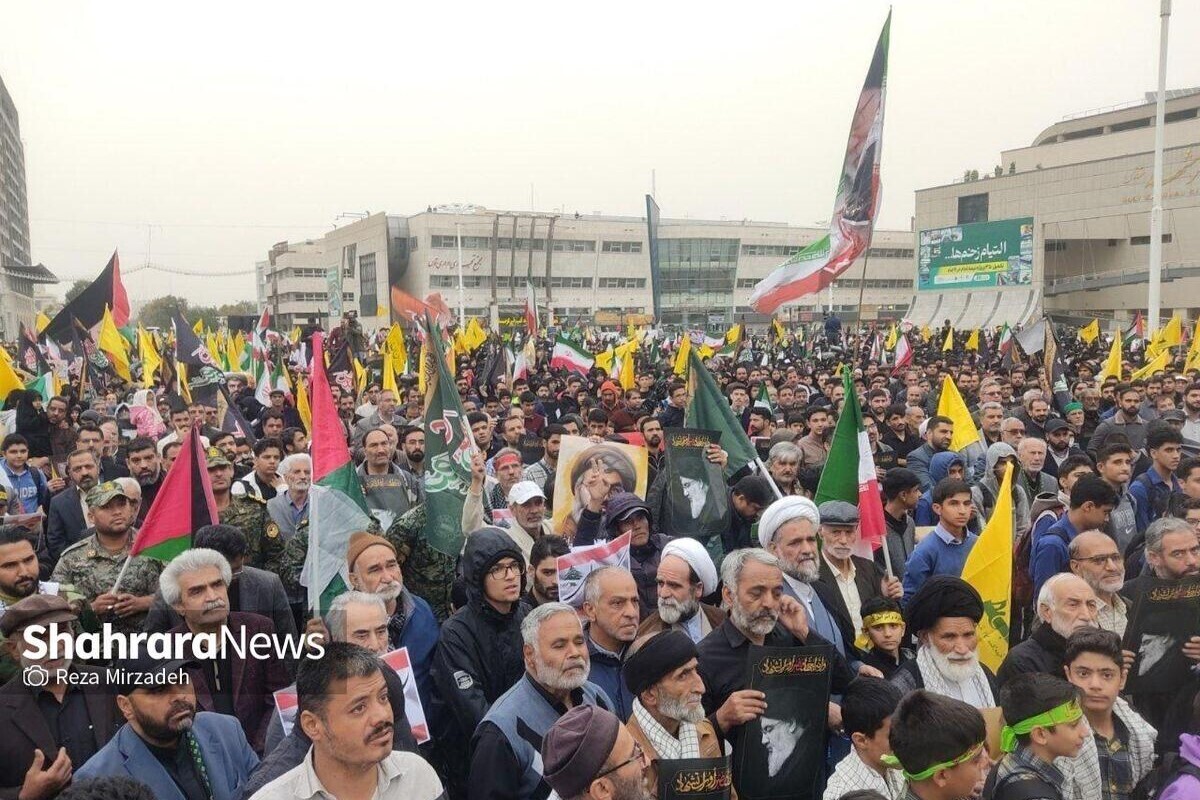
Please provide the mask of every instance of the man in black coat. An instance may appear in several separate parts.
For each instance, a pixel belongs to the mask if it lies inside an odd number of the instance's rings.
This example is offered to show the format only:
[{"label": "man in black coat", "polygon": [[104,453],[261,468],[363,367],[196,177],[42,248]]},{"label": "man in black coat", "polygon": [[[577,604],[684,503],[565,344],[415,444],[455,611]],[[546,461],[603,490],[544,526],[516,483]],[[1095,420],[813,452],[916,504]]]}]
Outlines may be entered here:
[{"label": "man in black coat", "polygon": [[54,496],[49,503],[47,524],[46,549],[51,569],[66,548],[84,538],[89,525],[84,512],[83,495],[98,482],[100,473],[99,459],[93,450],[79,449],[70,454],[67,460],[67,470],[71,485]]},{"label": "man in black coat", "polygon": [[1059,573],[1046,580],[1039,594],[1036,610],[1040,623],[1029,638],[1011,649],[997,672],[997,685],[1001,687],[1017,675],[1033,672],[1040,672],[1057,677],[1063,674],[1066,640],[1076,629],[1095,626],[1098,610],[1098,600],[1092,588],[1080,577],[1071,573]]}]

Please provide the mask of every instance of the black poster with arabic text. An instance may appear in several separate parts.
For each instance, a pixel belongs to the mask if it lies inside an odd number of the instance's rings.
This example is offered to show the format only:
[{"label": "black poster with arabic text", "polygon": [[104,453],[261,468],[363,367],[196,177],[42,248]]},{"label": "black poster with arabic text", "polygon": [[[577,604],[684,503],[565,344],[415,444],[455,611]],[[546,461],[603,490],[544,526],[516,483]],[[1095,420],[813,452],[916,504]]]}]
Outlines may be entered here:
[{"label": "black poster with arabic text", "polygon": [[731,797],[732,775],[729,756],[706,758],[663,760],[658,761],[658,800],[727,800]]},{"label": "black poster with arabic text", "polygon": [[1137,659],[1128,676],[1126,690],[1132,694],[1162,692],[1165,687],[1179,687],[1188,681],[1192,664],[1182,652],[1182,645],[1200,630],[1200,575],[1178,580],[1151,577],[1138,580],[1139,592],[1130,606],[1123,647],[1137,654]]},{"label": "black poster with arabic text", "polygon": [[751,646],[748,651],[746,688],[759,690],[766,695],[767,712],[742,726],[735,740],[733,770],[734,785],[740,800],[813,800],[819,797],[824,768],[826,744],[826,725],[831,686],[832,647],[769,647]]},{"label": "black poster with arabic text", "polygon": [[728,529],[729,498],[721,467],[708,459],[707,448],[711,445],[720,445],[721,431],[689,428],[667,428],[664,433],[665,472],[668,480],[664,488],[668,523],[666,528],[673,536],[687,536],[703,542],[714,536],[719,536]]}]

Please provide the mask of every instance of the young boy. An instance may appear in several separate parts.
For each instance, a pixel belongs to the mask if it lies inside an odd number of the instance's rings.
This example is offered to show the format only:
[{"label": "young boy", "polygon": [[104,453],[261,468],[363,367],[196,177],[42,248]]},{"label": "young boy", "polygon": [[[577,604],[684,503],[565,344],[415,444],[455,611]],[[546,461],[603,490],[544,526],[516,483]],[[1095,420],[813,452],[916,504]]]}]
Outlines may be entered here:
[{"label": "young boy", "polygon": [[899,800],[904,796],[905,782],[901,774],[885,765],[880,759],[891,752],[889,741],[891,717],[902,697],[901,689],[884,680],[871,677],[859,677],[852,682],[843,696],[842,707],[842,720],[844,732],[852,741],[852,750],[837,765],[826,786],[822,800],[837,800],[847,793],[858,790],[874,790],[889,800]]},{"label": "young boy", "polygon": [[978,537],[967,530],[973,514],[972,489],[965,481],[947,478],[936,483],[932,494],[933,509],[939,520],[932,533],[921,540],[913,551],[905,568],[904,585],[904,603],[933,575],[960,576],[968,555]]},{"label": "young boy", "polygon": [[1080,706],[1078,690],[1063,679],[1040,673],[1028,673],[1013,678],[1001,690],[1000,705],[1007,723],[1002,732],[1002,749],[1006,752],[992,770],[985,785],[983,796],[989,800],[1063,800],[1066,780],[1054,762],[1058,757],[1073,758],[1078,755],[1089,731]]},{"label": "young boy", "polygon": [[977,709],[961,701],[924,690],[915,690],[903,698],[892,718],[889,739],[893,755],[882,757],[881,762],[901,771],[909,785],[905,800],[954,800],[974,796],[985,775],[990,762],[985,748],[986,729],[983,717]]},{"label": "young boy", "polygon": [[[1083,712],[1092,730],[1092,736],[1087,737],[1079,754],[1064,765],[1064,773],[1075,787],[1074,796],[1099,798],[1103,800],[1124,800],[1129,797],[1137,783],[1153,768],[1156,731],[1119,696],[1125,681],[1120,637],[1114,632],[1085,627],[1073,633],[1067,641],[1064,659],[1066,679],[1080,691]],[[1063,794],[1072,795],[1069,788]]]},{"label": "young boy", "polygon": [[855,643],[864,653],[863,662],[879,670],[887,679],[904,663],[916,657],[910,649],[902,647],[906,628],[899,604],[895,600],[882,596],[867,599],[862,605],[863,629],[861,639]]}]

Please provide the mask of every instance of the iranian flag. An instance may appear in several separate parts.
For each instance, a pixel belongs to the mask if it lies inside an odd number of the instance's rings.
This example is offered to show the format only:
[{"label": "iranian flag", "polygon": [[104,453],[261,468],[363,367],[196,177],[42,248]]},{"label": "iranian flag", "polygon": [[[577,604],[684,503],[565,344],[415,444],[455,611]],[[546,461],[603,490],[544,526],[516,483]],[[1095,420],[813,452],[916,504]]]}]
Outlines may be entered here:
[{"label": "iranian flag", "polygon": [[275,382],[273,379],[271,367],[269,361],[256,362],[258,365],[255,376],[256,383],[255,392],[255,400],[259,402],[265,409],[271,406],[270,393],[275,387]]},{"label": "iranian flag", "polygon": [[526,324],[527,337],[531,339],[536,336],[538,328],[538,316],[534,286],[531,278],[526,280],[527,292],[527,297],[524,312]]},{"label": "iranian flag", "polygon": [[902,334],[898,337],[895,349],[895,362],[892,372],[893,375],[904,369],[911,363],[913,355],[913,351],[908,339],[907,334]]},{"label": "iranian flag", "polygon": [[1005,323],[997,341],[997,349],[1003,354],[1007,353],[1011,347],[1013,339],[1012,331],[1007,323]]},{"label": "iranian flag", "polygon": [[333,599],[349,586],[346,557],[349,540],[353,533],[366,530],[371,522],[366,503],[346,442],[344,430],[338,415],[326,374],[322,334],[316,332],[313,336],[313,355],[310,386],[312,421],[311,435],[312,487],[310,491],[309,536],[307,555],[299,582],[307,588],[308,608],[324,613]]},{"label": "iranian flag", "polygon": [[218,523],[219,518],[208,474],[207,462],[198,429],[192,428],[184,438],[181,451],[165,477],[130,550],[131,555],[143,555],[167,562],[192,546],[192,534],[202,526]]},{"label": "iranian flag", "polygon": [[828,234],[792,256],[756,286],[749,302],[760,314],[772,314],[783,304],[823,290],[847,269],[869,247],[880,200],[880,169],[890,22],[890,12],[879,37],[868,73],[853,116]]},{"label": "iranian flag", "polygon": [[552,354],[551,368],[556,369],[561,368],[577,372],[585,376],[592,367],[595,360],[590,354],[561,334],[559,334],[556,339]]},{"label": "iranian flag", "polygon": [[879,483],[859,403],[854,401],[855,393],[851,370],[847,369],[842,372],[847,401],[835,429],[828,458],[822,472],[814,500],[818,505],[826,501],[841,500],[858,506],[860,517],[860,539],[855,554],[865,558],[872,558],[873,551],[882,546],[886,533]]}]

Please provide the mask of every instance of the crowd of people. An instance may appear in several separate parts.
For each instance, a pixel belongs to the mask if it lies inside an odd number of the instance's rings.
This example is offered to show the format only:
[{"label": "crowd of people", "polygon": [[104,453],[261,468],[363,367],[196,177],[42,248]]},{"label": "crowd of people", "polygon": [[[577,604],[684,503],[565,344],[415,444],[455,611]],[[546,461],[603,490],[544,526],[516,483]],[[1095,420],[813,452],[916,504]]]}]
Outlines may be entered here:
[{"label": "crowd of people", "polygon": [[[767,753],[761,767],[796,789],[772,796],[878,800],[1200,798],[1200,606],[1191,605],[1196,634],[1179,641],[1131,643],[1126,635],[1135,602],[1152,586],[1197,586],[1200,562],[1200,376],[1173,369],[1130,381],[1139,357],[1099,381],[1105,350],[1059,337],[1067,399],[1040,357],[998,347],[998,331],[976,352],[942,352],[943,335],[912,336],[913,360],[898,370],[871,353],[876,331],[822,331],[744,338],[737,356],[706,362],[743,434],[760,453],[762,468],[729,469],[728,439],[704,452],[723,482],[719,531],[704,542],[673,531],[663,430],[686,426],[690,384],[675,368],[671,346],[640,348],[633,381],[550,368],[552,342],[539,338],[529,373],[515,379],[496,367],[499,338],[456,356],[454,382],[473,437],[474,456],[461,522],[466,545],[454,559],[424,541],[427,495],[425,403],[415,375],[380,376],[384,332],[354,342],[366,372],[360,386],[333,388],[343,434],[373,522],[350,538],[341,567],[346,586],[321,616],[310,613],[305,578],[313,485],[310,430],[288,391],[258,392],[245,373],[226,374],[229,400],[252,430],[224,424],[225,404],[186,403],[168,387],[108,383],[49,397],[14,389],[0,447],[0,636],[0,796],[29,800],[148,797],[193,800],[330,797],[477,800],[657,799],[670,761],[730,757],[736,775],[748,749]],[[261,634],[322,647],[279,659],[228,650],[211,658],[50,658],[36,646],[45,628],[71,639],[88,633]],[[188,435],[201,436],[218,522],[193,531],[191,547],[167,562],[129,551]],[[747,681],[747,655],[759,648],[826,647],[831,687],[818,748],[797,748],[805,733]],[[976,627],[992,610],[960,573],[1006,486],[1012,497],[1013,570],[1008,653],[996,671],[982,663]],[[859,404],[879,483],[885,528],[873,559],[860,556],[860,507],[843,501],[813,502],[846,404]],[[645,447],[649,472],[645,497],[636,494],[616,463],[561,477],[559,450],[569,435]],[[558,557],[629,533],[629,566],[603,565],[586,574],[579,604],[560,599]],[[958,422],[937,412],[947,378],[958,388],[979,431],[975,450],[950,450]],[[1152,647],[1173,647],[1187,666],[1182,681],[1125,683],[1161,654]],[[555,483],[567,479],[575,488],[572,511],[554,525]],[[416,692],[381,657],[405,647]],[[98,686],[103,670],[120,667],[118,680]]]}]

